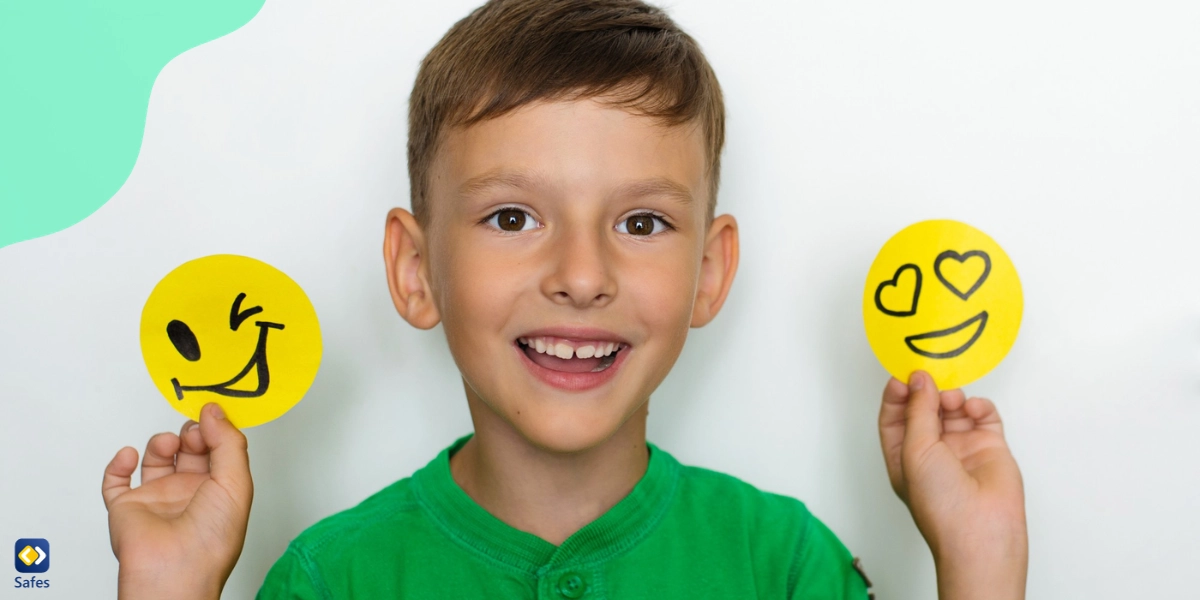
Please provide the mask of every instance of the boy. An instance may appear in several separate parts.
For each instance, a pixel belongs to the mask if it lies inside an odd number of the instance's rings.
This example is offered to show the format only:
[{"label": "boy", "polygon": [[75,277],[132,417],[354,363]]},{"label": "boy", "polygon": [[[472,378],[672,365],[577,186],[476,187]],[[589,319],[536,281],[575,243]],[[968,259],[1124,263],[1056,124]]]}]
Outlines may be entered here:
[{"label": "boy", "polygon": [[[683,465],[644,438],[649,398],[679,356],[689,327],[702,327],[716,316],[730,288],[738,261],[737,223],[730,215],[714,216],[725,116],[719,84],[696,44],[663,13],[636,0],[492,0],[454,26],[422,62],[410,103],[409,163],[413,210],[393,209],[386,220],[384,250],[389,289],[400,316],[419,329],[442,323],[462,379],[474,427],[419,471],[302,533],[268,573],[259,598],[656,598],[867,598],[867,579],[841,542],[797,500],[763,492],[730,476]],[[1021,479],[991,402],[939,391],[920,371],[906,385],[894,379],[885,387],[879,428],[890,480],[934,552],[941,598],[1023,598],[1027,552]],[[128,488],[138,453],[124,447],[107,467],[103,487],[122,598],[217,598],[241,551],[253,492],[245,439],[213,403],[178,435],[160,433],[146,445],[141,488]]]}]

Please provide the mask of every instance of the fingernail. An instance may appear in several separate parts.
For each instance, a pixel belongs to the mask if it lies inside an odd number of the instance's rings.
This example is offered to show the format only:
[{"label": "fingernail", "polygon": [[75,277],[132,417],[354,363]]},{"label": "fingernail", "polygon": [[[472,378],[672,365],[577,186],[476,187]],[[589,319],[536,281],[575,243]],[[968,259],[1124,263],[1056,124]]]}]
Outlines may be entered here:
[{"label": "fingernail", "polygon": [[186,428],[184,432],[185,434],[195,429],[199,426],[199,423],[195,422],[189,424]]},{"label": "fingernail", "polygon": [[215,403],[211,403],[210,413],[214,418],[221,419],[225,419],[226,416],[220,405]]},{"label": "fingernail", "polygon": [[923,389],[925,382],[925,376],[920,372],[915,372],[911,375],[909,384],[910,390],[917,391]]}]

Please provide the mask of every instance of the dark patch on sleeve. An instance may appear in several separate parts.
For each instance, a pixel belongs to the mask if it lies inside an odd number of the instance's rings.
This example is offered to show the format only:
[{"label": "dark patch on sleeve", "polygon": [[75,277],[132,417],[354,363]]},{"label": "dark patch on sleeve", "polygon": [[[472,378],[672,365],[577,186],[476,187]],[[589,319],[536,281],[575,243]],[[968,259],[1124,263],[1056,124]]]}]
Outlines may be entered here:
[{"label": "dark patch on sleeve", "polygon": [[852,562],[852,566],[862,579],[868,589],[868,600],[874,600],[874,595],[870,589],[872,585],[862,565],[861,558],[855,556]]}]

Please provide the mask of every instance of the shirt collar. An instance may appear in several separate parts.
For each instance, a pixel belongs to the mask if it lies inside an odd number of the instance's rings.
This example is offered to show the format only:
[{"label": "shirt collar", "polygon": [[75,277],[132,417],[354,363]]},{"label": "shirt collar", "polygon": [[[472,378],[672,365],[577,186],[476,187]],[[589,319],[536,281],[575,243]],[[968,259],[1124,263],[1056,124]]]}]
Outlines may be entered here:
[{"label": "shirt collar", "polygon": [[514,528],[490,514],[466,494],[452,478],[449,462],[450,456],[465,444],[474,434],[467,434],[456,440],[413,476],[413,486],[418,500],[443,531],[456,541],[512,568],[535,575],[544,570],[577,564],[608,560],[635,546],[658,524],[673,500],[679,478],[680,464],[672,457],[648,441],[649,455],[647,471],[628,495],[602,515],[556,546],[534,535]]}]

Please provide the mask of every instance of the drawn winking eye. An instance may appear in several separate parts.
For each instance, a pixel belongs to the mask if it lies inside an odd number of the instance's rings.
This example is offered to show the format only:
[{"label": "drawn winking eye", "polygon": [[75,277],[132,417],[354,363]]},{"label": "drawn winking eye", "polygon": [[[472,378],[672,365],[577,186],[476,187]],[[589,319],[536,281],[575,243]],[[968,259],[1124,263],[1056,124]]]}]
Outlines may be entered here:
[{"label": "drawn winking eye", "polygon": [[242,322],[251,316],[263,312],[262,306],[256,306],[240,312],[241,301],[245,299],[246,293],[239,293],[233,303],[230,313],[230,330],[237,331]]}]

